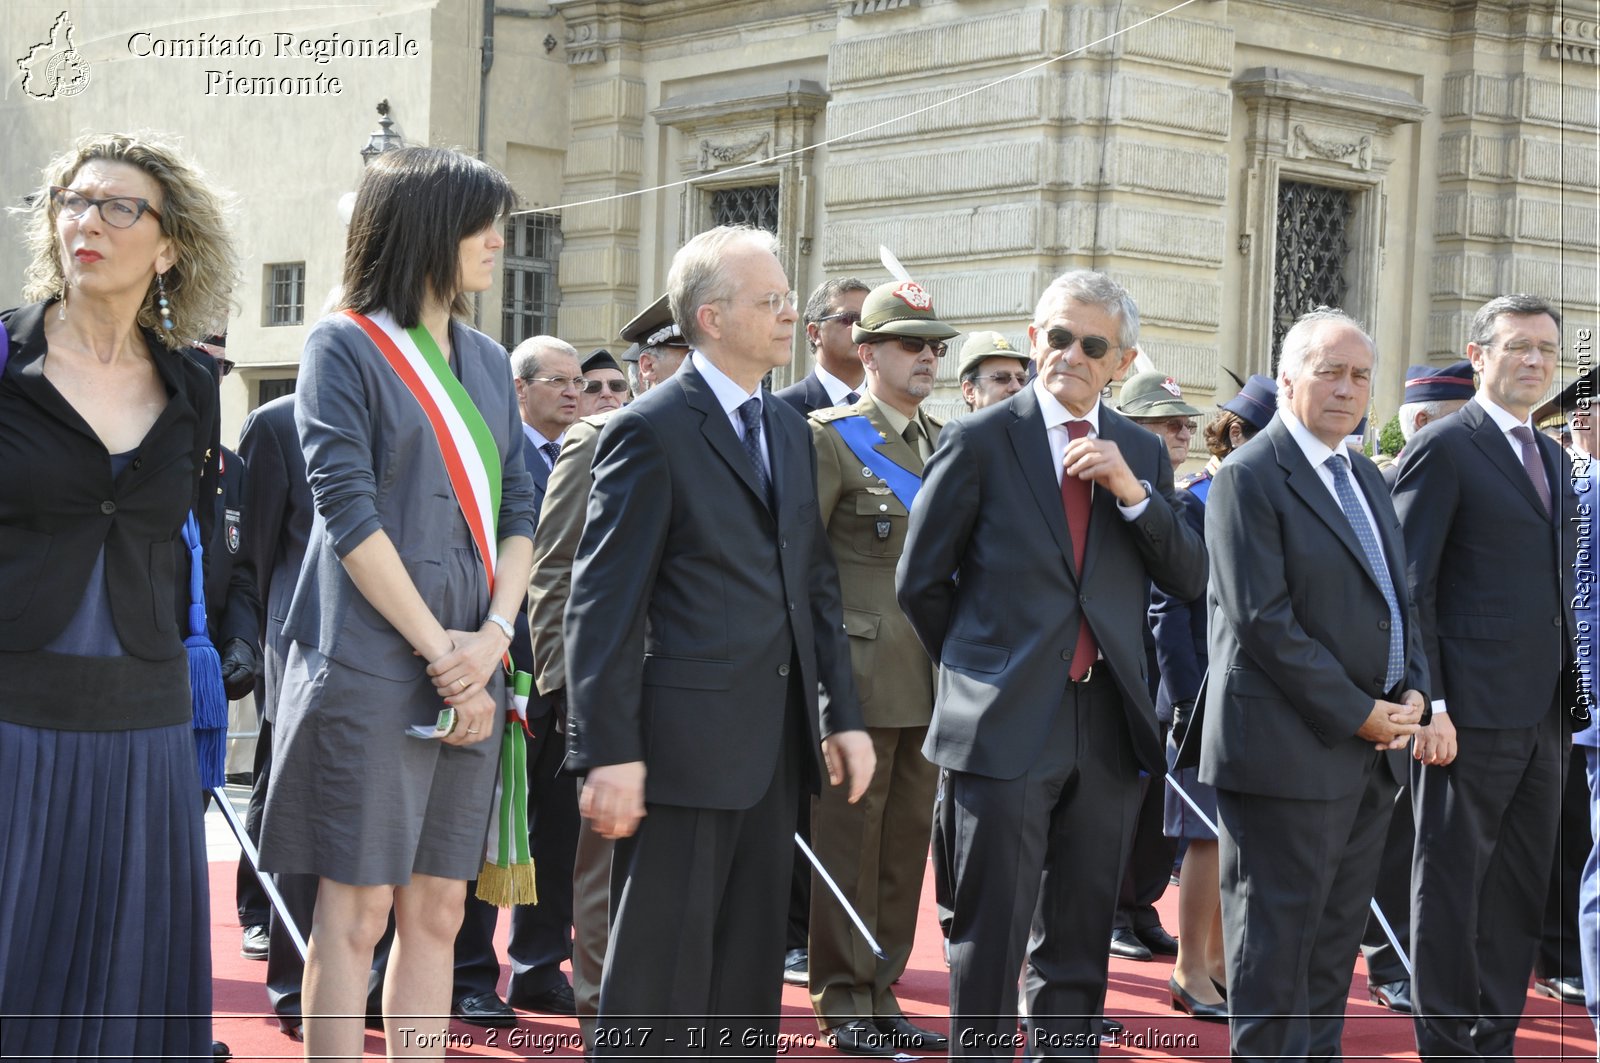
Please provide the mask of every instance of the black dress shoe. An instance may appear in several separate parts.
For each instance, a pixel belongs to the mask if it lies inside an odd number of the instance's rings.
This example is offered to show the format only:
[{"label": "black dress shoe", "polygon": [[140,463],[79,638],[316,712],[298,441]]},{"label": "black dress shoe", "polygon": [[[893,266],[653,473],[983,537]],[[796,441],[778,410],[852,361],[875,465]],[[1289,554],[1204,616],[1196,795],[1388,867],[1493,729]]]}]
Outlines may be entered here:
[{"label": "black dress shoe", "polygon": [[1585,1001],[1583,985],[1579,977],[1553,977],[1551,978],[1535,978],[1534,987],[1536,994],[1556,999],[1561,1003],[1582,1006]]},{"label": "black dress shoe", "polygon": [[943,1034],[914,1025],[902,1015],[876,1018],[874,1024],[879,1032],[887,1037],[887,1045],[897,1051],[931,1051],[942,1050],[948,1047],[948,1038]]},{"label": "black dress shoe", "polygon": [[1161,926],[1159,924],[1143,929],[1136,929],[1134,933],[1138,941],[1143,944],[1153,955],[1176,956],[1178,952],[1178,941]]},{"label": "black dress shoe", "polygon": [[559,984],[538,993],[508,993],[507,1003],[514,1008],[561,1016],[572,1016],[576,1014],[574,990],[564,978]]},{"label": "black dress shoe", "polygon": [[1210,979],[1211,983],[1221,998],[1225,1001],[1227,1000],[1227,988],[1225,984],[1212,976]]},{"label": "black dress shoe", "polygon": [[896,1050],[890,1046],[888,1037],[881,1033],[873,1022],[863,1019],[855,1019],[830,1029],[835,1049],[844,1054],[859,1056],[884,1058],[896,1056]]},{"label": "black dress shoe", "polygon": [[784,967],[782,977],[784,983],[792,985],[804,986],[808,985],[808,950],[804,948],[788,949],[784,958]]},{"label": "black dress shoe", "polygon": [[304,1043],[304,1031],[303,1022],[297,1018],[293,1019],[279,1019],[280,1030],[291,1040],[298,1043]]},{"label": "black dress shoe", "polygon": [[1401,979],[1384,983],[1368,983],[1368,994],[1371,1001],[1396,1013],[1411,1014],[1413,1009],[1409,979]]},{"label": "black dress shoe", "polygon": [[491,990],[490,992],[465,996],[456,1001],[452,1007],[452,1016],[461,1022],[486,1028],[509,1028],[517,1025],[518,1019],[515,1012]]},{"label": "black dress shoe", "polygon": [[232,1058],[231,1050],[227,1044],[219,1041],[212,1041],[212,1055],[215,1063],[225,1063]]},{"label": "black dress shoe", "polygon": [[1148,961],[1152,959],[1152,952],[1135,934],[1131,929],[1117,928],[1112,931],[1109,951],[1112,956],[1139,961]]},{"label": "black dress shoe", "polygon": [[243,928],[240,952],[241,957],[251,960],[258,960],[265,961],[268,957],[269,935],[268,927],[264,925],[254,925]]},{"label": "black dress shoe", "polygon": [[1194,997],[1182,987],[1175,977],[1169,977],[1169,987],[1173,1009],[1202,1021],[1228,1022],[1228,1010],[1225,1003],[1213,1004],[1203,1002]]}]

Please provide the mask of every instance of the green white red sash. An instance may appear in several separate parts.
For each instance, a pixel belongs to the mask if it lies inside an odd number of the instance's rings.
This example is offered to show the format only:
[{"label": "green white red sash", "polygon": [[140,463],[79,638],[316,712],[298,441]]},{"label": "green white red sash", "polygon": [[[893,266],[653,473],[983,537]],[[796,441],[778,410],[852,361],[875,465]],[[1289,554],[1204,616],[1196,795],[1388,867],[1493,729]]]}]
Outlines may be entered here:
[{"label": "green white red sash", "polygon": [[[478,555],[489,597],[494,589],[498,515],[501,501],[502,469],[499,451],[490,429],[470,395],[449,368],[447,360],[430,333],[421,325],[405,330],[384,310],[368,316],[348,309],[344,313],[359,325],[421,408],[435,434],[450,483]],[[530,677],[514,672],[507,657],[507,686],[513,697],[502,739],[501,765],[487,843],[486,861],[478,882],[478,897],[500,906],[536,902],[528,833],[525,729]]]}]

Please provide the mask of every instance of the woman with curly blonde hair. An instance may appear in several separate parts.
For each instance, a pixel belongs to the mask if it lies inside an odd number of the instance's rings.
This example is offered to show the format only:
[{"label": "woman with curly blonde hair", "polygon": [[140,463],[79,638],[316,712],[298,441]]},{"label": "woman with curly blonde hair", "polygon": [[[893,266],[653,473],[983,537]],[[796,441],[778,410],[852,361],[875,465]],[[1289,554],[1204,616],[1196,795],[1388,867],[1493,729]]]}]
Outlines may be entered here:
[{"label": "woman with curly blonde hair", "polygon": [[45,168],[43,186],[28,207],[33,258],[24,295],[36,301],[6,314],[0,373],[0,1015],[0,1055],[109,1059],[210,1059],[212,1054],[208,884],[181,607],[180,530],[192,509],[208,542],[211,506],[196,503],[216,491],[217,384],[179,349],[224,321],[236,271],[222,199],[172,146],[146,134],[87,135]]}]

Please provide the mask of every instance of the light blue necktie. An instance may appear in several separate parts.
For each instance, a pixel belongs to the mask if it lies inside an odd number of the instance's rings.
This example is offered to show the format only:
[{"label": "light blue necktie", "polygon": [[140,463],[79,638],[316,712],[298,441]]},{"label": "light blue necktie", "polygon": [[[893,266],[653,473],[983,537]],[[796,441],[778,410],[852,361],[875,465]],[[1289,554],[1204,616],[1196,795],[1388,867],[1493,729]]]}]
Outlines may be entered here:
[{"label": "light blue necktie", "polygon": [[1404,637],[1403,622],[1393,584],[1373,527],[1362,508],[1350,481],[1346,456],[1336,453],[1325,462],[1332,473],[1336,491],[1342,509],[1364,551],[1377,579],[1390,613],[1388,659],[1385,677],[1385,692],[1392,690],[1404,674]]}]

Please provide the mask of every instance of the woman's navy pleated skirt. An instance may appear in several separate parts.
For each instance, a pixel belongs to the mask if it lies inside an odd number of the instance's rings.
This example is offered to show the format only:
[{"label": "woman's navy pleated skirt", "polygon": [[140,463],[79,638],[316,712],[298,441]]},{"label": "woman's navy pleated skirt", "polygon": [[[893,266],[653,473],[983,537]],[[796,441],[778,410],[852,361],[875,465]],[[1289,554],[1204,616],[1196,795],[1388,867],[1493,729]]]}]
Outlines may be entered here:
[{"label": "woman's navy pleated skirt", "polygon": [[211,980],[208,879],[201,795],[192,730],[188,724],[127,731],[83,732],[50,730],[0,722],[0,1056],[86,1060],[211,1059]]}]

